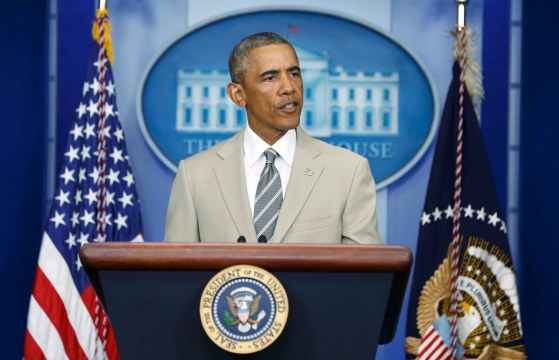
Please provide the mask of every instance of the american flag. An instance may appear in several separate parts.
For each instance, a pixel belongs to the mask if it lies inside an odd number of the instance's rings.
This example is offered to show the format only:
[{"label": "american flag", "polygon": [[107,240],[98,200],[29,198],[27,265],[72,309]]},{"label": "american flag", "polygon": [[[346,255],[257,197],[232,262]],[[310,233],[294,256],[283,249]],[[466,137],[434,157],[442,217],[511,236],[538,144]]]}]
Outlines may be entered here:
[{"label": "american flag", "polygon": [[107,11],[99,11],[94,27],[94,40],[92,58],[89,62],[80,102],[75,112],[75,120],[69,135],[63,165],[57,180],[57,184],[41,246],[33,292],[30,301],[23,357],[31,359],[118,359],[118,353],[111,327],[84,272],[78,255],[82,246],[90,242],[117,241],[143,241],[139,202],[125,144],[123,130],[118,119],[114,84],[110,61]]},{"label": "american flag", "polygon": [[439,330],[437,325],[445,325],[449,323],[446,321],[437,321],[427,329],[426,333],[425,333],[419,346],[417,360],[429,360],[433,359],[442,360],[453,360],[452,352],[448,345],[450,341],[446,335],[450,335],[450,329]]}]

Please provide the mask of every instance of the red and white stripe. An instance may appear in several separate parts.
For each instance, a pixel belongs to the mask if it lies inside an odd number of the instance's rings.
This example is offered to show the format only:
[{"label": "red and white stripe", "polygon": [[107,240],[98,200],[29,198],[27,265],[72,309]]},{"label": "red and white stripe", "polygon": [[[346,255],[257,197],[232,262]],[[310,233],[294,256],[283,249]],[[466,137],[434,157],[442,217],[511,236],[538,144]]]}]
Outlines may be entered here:
[{"label": "red and white stripe", "polygon": [[421,340],[418,352],[417,360],[452,360],[453,358],[451,349],[447,345],[436,329],[432,325]]},{"label": "red and white stripe", "polygon": [[73,280],[68,265],[46,232],[43,237],[33,292],[30,303],[28,318],[24,355],[24,359],[101,359],[112,358],[109,353],[117,353],[114,344],[104,352],[96,349],[103,349],[102,341],[99,337],[92,316],[92,309],[87,306],[92,304],[95,296],[91,286],[81,295],[73,284]]}]

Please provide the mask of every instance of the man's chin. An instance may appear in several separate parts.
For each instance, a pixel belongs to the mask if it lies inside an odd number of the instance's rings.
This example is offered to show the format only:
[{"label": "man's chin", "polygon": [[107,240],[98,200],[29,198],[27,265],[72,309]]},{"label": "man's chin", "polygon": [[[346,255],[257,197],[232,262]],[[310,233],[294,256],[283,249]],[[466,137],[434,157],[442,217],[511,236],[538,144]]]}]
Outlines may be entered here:
[{"label": "man's chin", "polygon": [[295,123],[297,124],[291,124],[288,126],[282,127],[282,130],[287,131],[295,129],[299,126],[299,122]]},{"label": "man's chin", "polygon": [[294,129],[298,127],[300,123],[300,119],[298,116],[297,118],[289,119],[283,122],[282,127],[285,131]]}]

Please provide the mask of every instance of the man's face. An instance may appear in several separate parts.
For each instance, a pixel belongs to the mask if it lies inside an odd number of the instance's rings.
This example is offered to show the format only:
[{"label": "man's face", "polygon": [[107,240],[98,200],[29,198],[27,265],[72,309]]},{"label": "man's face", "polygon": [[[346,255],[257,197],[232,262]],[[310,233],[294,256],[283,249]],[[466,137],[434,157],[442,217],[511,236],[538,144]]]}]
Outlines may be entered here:
[{"label": "man's face", "polygon": [[296,128],[299,124],[303,103],[303,84],[298,61],[294,52],[290,46],[286,44],[280,45],[270,45],[256,48],[251,50],[251,64],[244,75],[243,94],[246,107],[249,125],[256,134],[269,144],[275,143],[288,130]]}]

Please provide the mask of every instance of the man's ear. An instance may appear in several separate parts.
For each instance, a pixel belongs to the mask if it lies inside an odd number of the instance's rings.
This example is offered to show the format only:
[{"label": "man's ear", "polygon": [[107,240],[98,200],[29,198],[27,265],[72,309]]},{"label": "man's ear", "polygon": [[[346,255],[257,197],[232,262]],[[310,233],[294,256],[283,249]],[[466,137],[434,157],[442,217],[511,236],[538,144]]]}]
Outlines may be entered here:
[{"label": "man's ear", "polygon": [[246,98],[243,86],[241,84],[235,83],[229,83],[227,86],[227,93],[229,97],[237,106],[241,107],[245,107],[246,105]]}]

